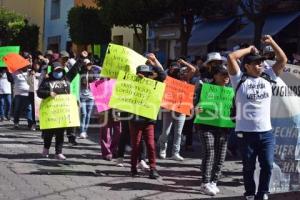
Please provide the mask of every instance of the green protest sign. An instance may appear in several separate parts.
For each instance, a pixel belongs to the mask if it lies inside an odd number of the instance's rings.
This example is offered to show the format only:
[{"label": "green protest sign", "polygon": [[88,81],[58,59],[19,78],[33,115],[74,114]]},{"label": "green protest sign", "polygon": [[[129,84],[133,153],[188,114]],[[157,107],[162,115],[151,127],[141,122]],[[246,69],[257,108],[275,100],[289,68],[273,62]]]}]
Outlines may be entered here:
[{"label": "green protest sign", "polygon": [[111,108],[115,108],[121,110],[141,116],[155,120],[157,117],[159,111],[165,88],[165,84],[151,79],[146,78],[142,78],[128,72],[120,71],[119,75],[110,100],[109,105]]},{"label": "green protest sign", "polygon": [[76,98],[72,95],[65,94],[63,95],[57,95],[54,99],[53,97],[49,97],[43,100],[42,101],[40,105],[40,130],[47,129],[71,127],[81,126],[80,125],[79,112]]},{"label": "green protest sign", "polygon": [[143,65],[146,63],[147,59],[141,55],[129,48],[120,45],[110,44],[109,45],[106,52],[102,70],[101,71],[101,76],[110,78],[117,79],[119,71],[122,70],[122,71],[136,73],[136,69],[139,65]]},{"label": "green protest sign", "polygon": [[230,109],[232,105],[232,100],[234,96],[234,90],[230,87],[225,87],[209,84],[203,84],[202,87],[200,99],[198,106],[202,106],[203,112],[196,115],[194,122],[196,124],[203,124],[210,125],[218,127],[223,127],[232,128],[236,125],[231,121],[230,116]]},{"label": "green protest sign", "polygon": [[72,81],[70,85],[70,93],[73,94],[79,101],[80,95],[80,74],[77,74],[73,80]]},{"label": "green protest sign", "polygon": [[16,53],[18,54],[20,50],[20,46],[4,46],[0,47],[0,67],[5,67],[6,65],[3,60],[3,57],[10,53]]}]

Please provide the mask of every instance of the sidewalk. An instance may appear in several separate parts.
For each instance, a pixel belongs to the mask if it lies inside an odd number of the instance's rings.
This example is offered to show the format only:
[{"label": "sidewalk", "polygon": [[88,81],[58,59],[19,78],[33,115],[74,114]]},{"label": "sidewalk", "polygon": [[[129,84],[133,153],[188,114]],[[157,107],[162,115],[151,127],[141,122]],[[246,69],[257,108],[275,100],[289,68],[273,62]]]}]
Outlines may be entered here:
[{"label": "sidewalk", "polygon": [[[67,161],[58,161],[53,158],[54,148],[54,143],[50,150],[52,154],[49,159],[41,158],[42,144],[41,134],[39,131],[33,132],[24,129],[18,130],[12,130],[12,123],[4,122],[0,122],[0,200],[58,200],[63,199],[67,200],[96,199],[106,200],[137,199],[211,199],[211,197],[201,194],[199,188],[201,183],[200,178],[200,146],[195,146],[196,151],[189,155],[182,154],[186,158],[184,162],[177,162],[170,160],[158,160],[158,170],[162,177],[158,180],[152,180],[148,179],[148,172],[141,177],[133,179],[130,175],[129,157],[127,156],[125,168],[116,167],[114,162],[105,161],[101,159],[99,147],[97,143],[98,133],[89,134],[89,139],[83,140],[78,140],[79,145],[75,147],[70,147],[66,142],[63,151],[67,158]],[[242,199],[241,197],[233,198],[233,196],[240,196],[243,192],[243,185],[240,161],[226,161],[222,177],[219,183],[221,192],[214,198],[219,199]],[[289,199],[284,197],[285,200]]]}]

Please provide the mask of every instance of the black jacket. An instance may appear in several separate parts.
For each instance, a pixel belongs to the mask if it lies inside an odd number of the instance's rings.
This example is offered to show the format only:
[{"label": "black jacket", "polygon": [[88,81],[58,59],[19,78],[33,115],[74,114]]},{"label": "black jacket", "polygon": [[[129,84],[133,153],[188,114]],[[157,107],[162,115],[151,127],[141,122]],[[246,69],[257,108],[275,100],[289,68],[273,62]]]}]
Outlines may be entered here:
[{"label": "black jacket", "polygon": [[61,80],[57,80],[53,78],[52,74],[53,72],[50,73],[48,78],[45,78],[42,82],[37,91],[38,98],[39,97],[44,99],[50,96],[50,92],[54,92],[57,94],[70,94],[70,83],[79,72],[84,63],[83,64],[82,60],[78,60],[70,70],[66,73],[66,72]]}]

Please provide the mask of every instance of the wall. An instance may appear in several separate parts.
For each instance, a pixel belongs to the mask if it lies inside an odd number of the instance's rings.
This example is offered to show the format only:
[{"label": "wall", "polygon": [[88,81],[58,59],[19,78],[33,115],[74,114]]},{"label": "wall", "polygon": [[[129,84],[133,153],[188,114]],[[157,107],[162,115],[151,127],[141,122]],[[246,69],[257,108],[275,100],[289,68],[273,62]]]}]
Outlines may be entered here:
[{"label": "wall", "polygon": [[35,24],[40,27],[39,28],[39,44],[38,48],[42,50],[44,47],[43,41],[44,31],[44,1],[42,0],[0,0],[0,5],[9,10],[12,10],[16,12],[21,14],[27,18],[30,24]]},{"label": "wall", "polygon": [[48,39],[49,37],[60,36],[61,38],[59,47],[59,51],[61,50],[65,50],[66,48],[66,41],[70,41],[69,34],[69,29],[67,23],[67,18],[69,10],[74,6],[74,1],[72,0],[61,0],[60,9],[60,17],[57,19],[51,19],[51,0],[45,0],[46,4],[45,11],[45,31],[44,44],[45,42],[44,50],[46,50],[48,43]]}]

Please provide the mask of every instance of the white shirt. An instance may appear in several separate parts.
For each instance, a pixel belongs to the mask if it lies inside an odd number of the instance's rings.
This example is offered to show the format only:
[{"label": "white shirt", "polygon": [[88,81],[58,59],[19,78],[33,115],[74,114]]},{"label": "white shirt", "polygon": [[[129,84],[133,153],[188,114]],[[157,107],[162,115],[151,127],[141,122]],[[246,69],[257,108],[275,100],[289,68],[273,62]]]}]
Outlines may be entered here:
[{"label": "white shirt", "polygon": [[[271,107],[272,87],[271,83],[263,78],[259,77],[255,78],[251,77],[247,77],[247,79],[241,85],[237,92],[236,97],[236,126],[235,131],[248,132],[263,132],[268,131],[272,129],[271,123],[271,119],[270,115]],[[243,74],[240,72],[234,76],[230,76],[231,82],[233,87],[236,88]],[[265,70],[265,73],[269,75],[272,80],[276,80],[276,75],[272,68],[270,68]]]}]

